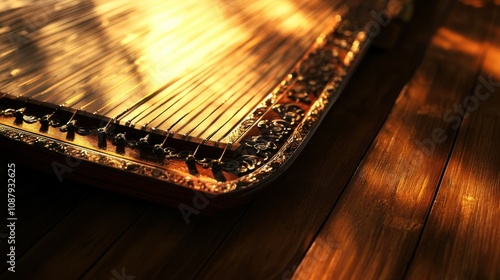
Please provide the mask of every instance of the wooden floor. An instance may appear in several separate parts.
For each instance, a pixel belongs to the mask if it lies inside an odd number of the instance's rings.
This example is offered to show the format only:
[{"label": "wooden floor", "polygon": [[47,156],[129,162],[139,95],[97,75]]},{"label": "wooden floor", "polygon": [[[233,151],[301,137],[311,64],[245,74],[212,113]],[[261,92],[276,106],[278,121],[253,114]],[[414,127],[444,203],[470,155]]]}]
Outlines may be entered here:
[{"label": "wooden floor", "polygon": [[[54,174],[43,174],[17,165],[16,274],[7,270],[6,253],[8,249],[6,227],[0,233],[2,258],[0,279],[222,279],[500,279],[500,1],[454,0],[432,1],[416,1],[413,21],[402,25],[402,33],[394,51],[370,50],[341,97],[324,121],[319,130],[289,170],[264,193],[250,204],[210,217],[191,215],[187,224],[180,211],[85,186],[66,180],[60,183]],[[2,174],[6,174],[7,163],[2,163]],[[7,201],[5,190],[1,195],[3,201]]]}]

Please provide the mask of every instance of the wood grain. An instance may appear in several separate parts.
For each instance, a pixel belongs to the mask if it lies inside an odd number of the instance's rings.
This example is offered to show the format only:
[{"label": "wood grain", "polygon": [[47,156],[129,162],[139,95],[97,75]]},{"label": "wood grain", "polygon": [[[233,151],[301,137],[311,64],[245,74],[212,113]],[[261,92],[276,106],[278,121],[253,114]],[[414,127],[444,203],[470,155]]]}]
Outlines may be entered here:
[{"label": "wood grain", "polygon": [[[20,279],[33,279],[34,275],[38,279],[76,279],[89,269],[98,257],[102,255],[116,240],[144,211],[144,204],[135,202],[131,199],[114,194],[110,199],[110,193],[96,192],[84,201],[73,211],[37,242],[27,253],[17,260],[15,278]],[[11,272],[6,271],[1,275],[0,279],[12,279]],[[106,275],[111,279],[113,274]]]},{"label": "wood grain", "polygon": [[[414,22],[406,29],[401,41],[401,48],[390,53],[378,52],[374,51],[368,54],[343,94],[323,123],[316,135],[280,181],[276,182],[272,190],[253,203],[245,215],[197,277],[204,279],[233,278],[261,279],[289,278],[312,242],[332,207],[361,161],[374,136],[379,130],[391,109],[394,101],[420,61],[430,37],[446,11],[450,2],[443,1],[438,3],[428,2],[421,6]],[[426,9],[436,9],[437,13],[430,17]]]},{"label": "wood grain", "polygon": [[[89,189],[77,185],[73,185],[68,181],[60,183],[55,176],[50,176],[40,172],[29,169],[16,163],[16,208],[15,215],[18,220],[16,223],[16,253],[17,259],[26,252],[55,225],[70,212],[87,196]],[[0,248],[0,252],[9,252],[8,248],[10,247],[6,239],[1,239]],[[0,263],[0,271],[5,271],[8,265],[6,261],[6,255],[2,255],[2,263]],[[40,178],[47,178],[46,184],[41,185],[40,183]],[[9,234],[9,232],[4,228],[0,233]],[[1,200],[6,201],[7,196]],[[7,193],[6,189],[3,193]]]},{"label": "wood grain", "polygon": [[[444,117],[445,112],[455,110],[481,83],[479,77],[500,81],[500,39],[498,7],[491,3],[476,8],[483,1],[417,1],[414,20],[403,28],[399,44],[392,52],[370,51],[342,95],[313,138],[289,170],[253,203],[212,217],[192,216],[188,226],[179,211],[102,191],[78,187],[69,181],[59,185],[54,177],[22,169],[19,214],[19,251],[16,278],[21,279],[242,279],[336,279],[342,278],[479,279],[498,279],[500,275],[500,188],[500,150],[497,144],[500,137],[500,85],[463,121],[454,114]],[[39,186],[42,177],[54,181],[55,186]],[[12,279],[12,274],[5,271],[5,261],[0,279]],[[433,137],[442,143],[430,144]],[[432,36],[445,18],[445,24]]]},{"label": "wood grain", "polygon": [[230,231],[233,226],[241,215],[244,208],[234,209],[213,217],[191,216],[189,224],[186,224],[179,211],[159,206],[155,206],[148,210],[85,275],[84,279],[100,279],[106,276],[112,268],[125,268],[127,275],[136,276],[142,279],[191,279],[202,266],[224,239],[226,233]]},{"label": "wood grain", "polygon": [[[494,7],[490,4],[487,8],[496,10],[496,21],[494,22],[488,50],[481,72],[473,89],[470,93],[471,98],[468,117],[463,122],[448,166],[434,204],[420,244],[408,275],[408,279],[500,279],[500,273],[500,156],[500,150],[498,146],[500,135],[500,73],[498,65],[500,58],[500,21],[499,6]],[[488,81],[493,82],[487,87]]]},{"label": "wood grain", "polygon": [[[488,8],[475,9],[460,3],[455,6],[446,22],[435,35],[424,60],[402,94],[352,180],[296,272],[293,279],[399,279],[403,277],[408,263],[411,259],[446,164],[456,133],[442,117],[442,112],[465,97],[474,83],[475,74],[479,68],[492,10]],[[419,143],[436,134],[437,128],[442,134],[432,149]],[[466,52],[461,47],[472,37],[477,41],[469,46]],[[456,38],[456,42],[449,41]]]}]

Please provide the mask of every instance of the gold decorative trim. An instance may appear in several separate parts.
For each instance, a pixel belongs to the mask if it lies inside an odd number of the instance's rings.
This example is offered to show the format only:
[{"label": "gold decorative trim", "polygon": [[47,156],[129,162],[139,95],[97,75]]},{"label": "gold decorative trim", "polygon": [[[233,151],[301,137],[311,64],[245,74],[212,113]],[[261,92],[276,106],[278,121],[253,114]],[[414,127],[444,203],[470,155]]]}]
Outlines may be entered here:
[{"label": "gold decorative trim", "polygon": [[[220,164],[219,171],[236,175],[227,180],[208,177],[194,175],[154,164],[149,164],[83,147],[21,130],[13,126],[0,124],[0,136],[29,145],[97,164],[107,166],[195,190],[218,195],[259,187],[284,170],[293,160],[311,136],[326,113],[336,100],[351,73],[367,48],[369,39],[363,30],[351,21],[339,18],[335,30],[319,37],[314,45],[292,73],[287,76],[284,80],[240,126],[230,138],[230,142],[243,138],[236,158],[227,160],[201,159],[194,159],[195,168],[214,169],[213,163]],[[18,117],[12,109],[2,110],[4,117]],[[182,162],[183,157],[178,155],[167,160]],[[261,134],[247,132],[257,126]],[[187,153],[188,157],[193,153]]]}]

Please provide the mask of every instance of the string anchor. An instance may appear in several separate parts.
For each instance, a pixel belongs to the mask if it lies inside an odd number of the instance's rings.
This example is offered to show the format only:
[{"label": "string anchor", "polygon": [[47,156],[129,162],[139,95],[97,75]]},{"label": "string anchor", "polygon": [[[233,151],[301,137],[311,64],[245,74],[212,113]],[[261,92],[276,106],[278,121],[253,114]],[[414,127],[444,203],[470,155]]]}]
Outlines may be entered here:
[{"label": "string anchor", "polygon": [[163,148],[166,142],[170,135],[169,131],[166,131],[166,136],[162,143],[160,144],[155,144],[153,148],[153,153],[160,156],[164,156],[166,153],[165,149]]},{"label": "string anchor", "polygon": [[126,132],[122,133],[117,133],[112,142],[112,143],[118,147],[124,147],[127,143],[126,136]]},{"label": "string anchor", "polygon": [[222,160],[228,148],[232,147],[232,143],[229,143],[224,149],[219,159],[215,160],[215,159],[211,161],[211,165],[212,173],[215,179],[220,182],[226,182],[226,179],[223,173],[223,171],[222,167],[223,163]]},{"label": "string anchor", "polygon": [[60,131],[65,132],[67,132],[66,139],[69,140],[73,140],[75,135],[76,129],[77,131],[77,125],[76,127],[77,120],[74,120],[74,118],[80,109],[77,109],[71,117],[69,121],[64,125],[60,128]]},{"label": "string anchor", "polygon": [[149,138],[150,134],[148,134],[144,137],[139,139],[138,144],[137,142],[138,147],[142,150],[144,150],[148,148],[150,146],[148,140],[149,142]]},{"label": "string anchor", "polygon": [[109,128],[113,119],[110,119],[106,125],[104,127],[98,128],[97,132],[98,138],[98,147],[102,149],[106,148],[107,145],[108,131]]},{"label": "string anchor", "polygon": [[49,127],[51,124],[51,120],[52,116],[56,113],[57,110],[56,110],[50,114],[45,115],[41,118],[40,119],[41,128],[40,129],[41,132],[47,132]]},{"label": "string anchor", "polygon": [[13,115],[15,118],[15,123],[17,124],[21,124],[23,121],[24,115],[24,111],[25,113],[26,108],[22,108],[17,110],[13,113]]},{"label": "string anchor", "polygon": [[186,157],[185,161],[188,168],[190,174],[195,176],[199,175],[198,168],[197,170],[196,163],[196,159],[195,157],[200,147],[204,142],[204,141],[199,144],[198,145],[193,154],[190,154]]}]

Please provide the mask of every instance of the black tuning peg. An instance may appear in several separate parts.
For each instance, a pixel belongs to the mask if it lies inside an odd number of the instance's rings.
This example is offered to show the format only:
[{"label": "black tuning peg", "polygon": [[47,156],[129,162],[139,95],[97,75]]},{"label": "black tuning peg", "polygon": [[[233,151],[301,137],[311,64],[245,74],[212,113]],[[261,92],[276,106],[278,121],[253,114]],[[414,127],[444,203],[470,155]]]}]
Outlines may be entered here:
[{"label": "black tuning peg", "polygon": [[13,113],[13,115],[15,118],[15,123],[17,124],[21,124],[23,122],[24,114],[26,108],[22,108],[17,110]]}]

